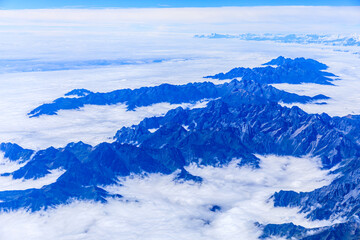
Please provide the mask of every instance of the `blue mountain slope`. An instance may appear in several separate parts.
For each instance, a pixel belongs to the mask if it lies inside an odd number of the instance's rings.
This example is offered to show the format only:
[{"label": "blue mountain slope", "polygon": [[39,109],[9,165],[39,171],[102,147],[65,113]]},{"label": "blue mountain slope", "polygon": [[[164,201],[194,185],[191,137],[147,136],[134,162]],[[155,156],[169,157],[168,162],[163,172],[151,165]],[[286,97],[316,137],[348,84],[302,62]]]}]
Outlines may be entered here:
[{"label": "blue mountain slope", "polygon": [[352,217],[346,222],[332,225],[333,226],[318,228],[312,228],[308,229],[301,226],[298,226],[291,223],[281,224],[274,224],[262,225],[257,223],[256,225],[263,230],[263,234],[258,238],[263,239],[276,239],[280,238],[294,240],[292,239],[307,240],[355,240],[360,239],[360,219],[356,216]]},{"label": "blue mountain slope", "polygon": [[92,93],[92,92],[86,89],[75,89],[65,94],[65,96],[74,96],[83,97],[87,95]]},{"label": "blue mountain slope", "polygon": [[107,93],[94,93],[84,89],[76,89],[66,94],[67,96],[74,95],[79,97],[73,98],[60,98],[51,103],[41,105],[27,114],[31,117],[38,117],[42,115],[55,115],[60,110],[78,109],[87,105],[111,105],[121,103],[126,103],[129,110],[133,110],[137,107],[148,106],[156,103],[167,102],[172,104],[191,103],[204,99],[213,99],[226,96],[235,91],[241,91],[245,94],[249,93],[255,93],[255,97],[265,98],[270,101],[277,102],[292,103],[296,102],[303,103],[307,103],[319,100],[324,100],[329,99],[327,96],[319,95],[313,97],[301,96],[280,90],[268,85],[257,83],[251,80],[246,80],[240,81],[234,80],[230,83],[226,83],[221,85],[215,85],[209,82],[199,83],[190,83],[186,85],[176,85],[164,84],[154,87],[145,87],[133,90],[128,89],[118,90]]},{"label": "blue mountain slope", "polygon": [[[334,74],[323,71],[328,68],[326,65],[312,59],[297,58],[293,59],[287,58],[281,56],[276,59],[274,59],[269,62],[264,64],[267,67],[249,68],[242,68],[244,67],[235,68],[226,73],[221,73],[211,76],[206,76],[205,78],[219,79],[221,80],[238,78],[247,79],[266,84],[283,83],[295,84],[308,83],[313,83],[325,85],[333,85],[331,77],[335,77]],[[273,67],[268,65],[277,65],[277,67]]]},{"label": "blue mountain slope", "polygon": [[24,149],[19,146],[19,145],[11,143],[1,143],[0,146],[0,151],[3,152],[5,158],[10,159],[8,160],[15,161],[19,160],[21,161],[25,161],[29,160],[34,151],[29,149]]},{"label": "blue mountain slope", "polygon": [[300,239],[308,234],[312,231],[319,231],[319,229],[307,229],[301,226],[294,225],[293,223],[277,224],[271,224],[265,225],[265,226],[258,223],[254,224],[260,228],[261,228],[263,232],[259,239],[268,239],[272,237],[276,237],[286,239]]},{"label": "blue mountain slope", "polygon": [[[299,193],[291,191],[281,191],[274,194],[274,198],[275,206],[286,207],[284,206],[300,207],[302,212],[307,213],[309,218],[316,220],[317,219],[328,219],[335,216],[342,216],[346,218],[351,217],[360,213],[359,209],[360,205],[360,188],[359,184],[360,180],[360,164],[356,155],[353,156],[356,158],[345,161],[339,169],[334,172],[342,174],[331,185],[323,187],[312,192],[307,193],[303,192]],[[358,117],[350,115],[342,118],[337,117],[333,118],[336,128],[346,134],[347,137],[353,142],[358,143],[360,127],[360,121]]]},{"label": "blue mountain slope", "polygon": [[[231,136],[232,140],[239,139],[233,145],[242,145],[251,153],[300,156],[310,154],[322,157],[324,166],[331,167],[343,160],[359,156],[358,145],[350,139],[354,136],[349,136],[335,126],[342,124],[325,114],[308,114],[297,107],[285,108],[275,103],[252,102],[248,103],[241,102],[243,96],[234,93],[228,97],[209,103],[208,107],[204,109],[184,110],[180,108],[169,111],[165,117],[144,119],[139,125],[132,128],[123,128],[115,135],[118,142],[133,143],[154,147],[158,147],[165,143],[168,145],[181,146],[183,138],[185,143],[194,134],[188,135],[194,131],[198,136],[204,132],[202,137],[198,137],[199,143],[206,140],[214,130],[218,136],[233,133],[237,136]],[[167,129],[174,130],[175,126],[187,126],[187,134],[174,136],[174,132]],[[160,128],[153,134],[145,130]],[[219,142],[224,142],[229,138],[224,138]]]},{"label": "blue mountain slope", "polygon": [[336,224],[330,227],[326,227],[320,230],[319,232],[305,237],[301,239],[303,240],[328,240],[332,239],[351,240],[355,240],[360,239],[360,222],[358,218],[359,217],[353,217],[348,221],[344,223]]},{"label": "blue mountain slope", "polygon": [[335,180],[331,185],[320,188],[308,193],[304,192],[282,191],[274,194],[274,200],[275,206],[285,207],[289,206],[294,207],[300,207],[301,212],[307,213],[309,218],[316,220],[330,219],[332,217],[343,217],[347,218],[356,215],[360,215],[360,188],[359,184],[360,180],[360,165],[357,158],[356,160],[351,161],[339,170],[338,171],[343,175]]}]

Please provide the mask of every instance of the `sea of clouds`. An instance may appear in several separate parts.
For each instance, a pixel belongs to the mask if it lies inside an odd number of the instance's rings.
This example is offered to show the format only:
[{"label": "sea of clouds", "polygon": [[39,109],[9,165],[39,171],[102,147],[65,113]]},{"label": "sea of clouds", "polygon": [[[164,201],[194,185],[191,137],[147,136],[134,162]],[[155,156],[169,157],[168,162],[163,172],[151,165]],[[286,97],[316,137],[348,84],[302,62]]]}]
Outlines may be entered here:
[{"label": "sea of clouds", "polygon": [[[109,239],[190,239],[243,239],[252,240],[261,235],[260,229],[255,226],[255,221],[263,224],[272,223],[284,223],[291,222],[307,227],[317,227],[326,226],[338,221],[310,221],[306,219],[304,214],[299,214],[297,208],[274,208],[270,197],[275,191],[284,190],[307,191],[329,184],[336,176],[329,175],[329,171],[321,170],[317,159],[308,157],[299,158],[291,157],[279,157],[271,156],[257,156],[261,159],[260,170],[247,167],[238,167],[236,159],[227,166],[217,167],[205,167],[193,165],[186,168],[189,172],[204,179],[202,184],[191,182],[180,183],[173,181],[176,173],[170,175],[150,174],[119,179],[119,185],[114,185],[103,187],[110,192],[123,195],[122,199],[110,199],[107,204],[74,201],[70,204],[57,207],[53,209],[31,213],[22,210],[4,213],[0,214],[0,238],[12,240],[23,239],[48,239],[55,240],[92,239],[96,240]],[[214,204],[221,207],[220,211],[213,212],[209,210]],[[32,183],[36,184],[44,180],[40,179]],[[4,180],[0,177],[0,187]]]},{"label": "sea of clouds", "polygon": [[[324,111],[332,115],[360,114],[360,104],[352,104],[359,99],[360,84],[357,84],[360,74],[356,67],[360,65],[360,56],[351,53],[357,49],[351,48],[351,52],[345,52],[351,47],[343,47],[340,53],[338,47],[275,43],[271,42],[248,42],[235,39],[201,39],[193,38],[194,34],[215,32],[234,33],[254,32],[295,33],[355,33],[359,28],[359,7],[247,7],[245,8],[196,8],[174,9],[97,9],[93,10],[79,9],[25,10],[0,11],[0,50],[1,54],[0,79],[0,142],[15,142],[25,147],[37,149],[53,146],[59,147],[71,142],[80,140],[93,145],[111,139],[120,127],[138,123],[143,117],[158,116],[175,107],[162,104],[129,113],[121,105],[97,107],[89,106],[79,111],[61,111],[58,116],[43,116],[38,119],[29,119],[27,113],[41,104],[50,102],[75,88],[85,88],[95,92],[103,92],[126,88],[136,88],[144,86],[155,86],[162,83],[181,84],[192,82],[206,81],[201,77],[226,71],[238,66],[256,67],[278,56],[314,58],[330,66],[329,71],[338,75],[343,80],[335,82],[336,86],[316,86],[311,84],[295,85],[280,84],[275,86],[291,92],[310,95],[323,94],[332,97],[328,105],[299,105],[305,110],[312,113]],[[110,64],[101,65],[104,61]]]},{"label": "sea of clouds", "polygon": [[[296,85],[280,84],[275,87],[300,94],[311,95],[324,94],[332,98],[327,105],[299,105],[308,112],[326,112],[332,115],[360,114],[360,86],[359,55],[353,54],[357,48],[241,41],[234,39],[204,39],[192,38],[196,34],[208,34],[212,32],[233,34],[246,33],[313,33],[350,34],[359,32],[360,20],[360,9],[356,7],[249,7],[243,8],[140,9],[118,9],[76,10],[70,9],[0,11],[0,114],[0,142],[13,142],[36,150],[51,146],[61,147],[69,142],[82,141],[94,145],[103,141],[110,141],[119,128],[139,123],[145,117],[160,116],[178,105],[162,103],[128,112],[123,104],[108,106],[86,106],[81,110],[60,111],[58,115],[29,119],[27,113],[43,103],[50,102],[75,88],[85,88],[95,92],[105,92],[117,89],[155,86],[164,83],[181,84],[204,81],[202,77],[226,71],[238,66],[256,67],[278,56],[313,58],[329,65],[329,71],[339,76],[341,80],[334,82],[337,86],[321,86],[310,84]],[[310,222],[297,213],[298,209],[274,208],[269,198],[275,191],[284,190],[307,191],[329,184],[334,177],[320,170],[316,159],[308,157],[301,158],[268,156],[262,158],[261,169],[237,168],[234,163],[224,167],[210,167],[188,166],[189,171],[204,178],[204,184],[172,182],[174,175],[165,176],[161,175],[135,176],[120,180],[122,185],[106,186],[107,190],[123,195],[124,199],[111,199],[108,204],[88,202],[75,202],[51,210],[32,213],[22,210],[0,214],[0,239],[227,239],[255,239],[261,232],[253,225],[256,221],[264,224],[291,222],[308,227],[325,226],[331,222]],[[14,180],[9,177],[0,177],[0,190],[19,190],[33,187],[37,188],[55,181],[63,172],[60,168],[44,178],[36,180]],[[0,173],[15,170],[23,165],[0,158]],[[213,203],[221,206],[222,210],[214,213],[208,210]],[[201,102],[195,106],[186,104],[182,107],[203,107],[207,102]],[[104,66],[98,63],[103,60],[114,63]],[[77,66],[71,69],[71,63]]]}]

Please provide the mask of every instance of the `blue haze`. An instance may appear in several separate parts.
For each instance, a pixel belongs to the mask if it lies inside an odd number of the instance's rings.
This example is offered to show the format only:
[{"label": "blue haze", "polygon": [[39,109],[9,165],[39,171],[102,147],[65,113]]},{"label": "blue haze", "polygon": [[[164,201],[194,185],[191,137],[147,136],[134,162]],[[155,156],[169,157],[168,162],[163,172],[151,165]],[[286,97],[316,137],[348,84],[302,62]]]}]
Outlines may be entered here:
[{"label": "blue haze", "polygon": [[86,69],[100,67],[106,67],[124,65],[134,65],[145,64],[158,63],[169,60],[167,59],[141,59],[137,60],[131,59],[98,59],[78,61],[77,60],[69,61],[47,61],[35,59],[0,59],[0,73],[19,72],[28,72],[51,71],[71,70],[82,69]]},{"label": "blue haze", "polygon": [[307,34],[286,34],[288,35],[280,34],[251,34],[249,33],[236,35],[228,34],[223,34],[213,33],[208,35],[195,35],[196,38],[221,39],[237,39],[251,41],[272,41],[286,43],[311,44],[322,44],[336,46],[360,46],[360,38],[353,36],[337,36],[329,35]]}]

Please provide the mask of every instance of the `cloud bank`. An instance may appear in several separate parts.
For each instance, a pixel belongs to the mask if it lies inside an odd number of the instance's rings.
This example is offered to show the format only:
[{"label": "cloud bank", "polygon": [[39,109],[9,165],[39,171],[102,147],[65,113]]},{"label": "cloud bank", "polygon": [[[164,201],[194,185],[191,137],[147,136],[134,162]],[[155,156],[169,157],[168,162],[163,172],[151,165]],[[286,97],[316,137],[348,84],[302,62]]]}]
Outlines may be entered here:
[{"label": "cloud bank", "polygon": [[[203,31],[222,29],[220,30],[225,31],[234,26],[240,27],[244,30],[261,31],[270,26],[277,27],[277,31],[286,29],[289,30],[295,25],[314,30],[320,25],[329,26],[321,31],[328,32],[341,25],[344,32],[351,26],[356,26],[360,21],[360,7],[322,7],[300,6],[279,6],[277,7],[233,7],[211,8],[170,8],[136,9],[60,9],[26,10],[1,10],[1,26],[38,26],[77,27],[88,26],[95,27],[99,26],[114,27],[122,29],[131,29],[132,31],[153,32],[188,32],[202,25]],[[255,23],[259,29],[252,29]]]},{"label": "cloud bank", "polygon": [[[18,211],[0,214],[0,238],[12,239],[98,239],[212,239],[256,239],[260,232],[254,225],[255,220],[261,223],[277,223],[292,222],[308,227],[316,227],[331,224],[327,221],[318,222],[311,222],[305,219],[303,214],[297,214],[298,209],[280,208],[274,208],[268,199],[276,191],[282,189],[292,189],[298,191],[308,191],[330,183],[335,177],[328,172],[320,170],[316,159],[305,158],[266,156],[259,156],[261,160],[261,169],[241,168],[236,167],[236,160],[227,166],[219,167],[200,167],[192,165],[187,168],[191,173],[203,177],[204,182],[200,185],[189,182],[179,183],[172,181],[174,174],[166,176],[157,174],[151,174],[147,176],[134,176],[119,180],[123,186],[116,185],[107,187],[109,191],[122,194],[124,199],[112,199],[106,204],[76,201],[69,205],[61,206],[55,209],[33,213]],[[214,205],[220,206],[221,210],[213,212],[209,209]]]}]

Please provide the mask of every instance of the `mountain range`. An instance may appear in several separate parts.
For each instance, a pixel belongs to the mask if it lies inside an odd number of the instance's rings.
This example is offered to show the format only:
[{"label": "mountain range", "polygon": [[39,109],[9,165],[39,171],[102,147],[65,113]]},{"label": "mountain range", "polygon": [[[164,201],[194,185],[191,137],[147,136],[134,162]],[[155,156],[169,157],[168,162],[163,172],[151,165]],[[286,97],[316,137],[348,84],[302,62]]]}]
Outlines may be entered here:
[{"label": "mountain range", "polygon": [[166,102],[173,104],[190,103],[205,99],[213,99],[225,97],[234,91],[241,90],[242,94],[255,93],[250,97],[257,98],[257,102],[265,99],[272,102],[295,103],[308,103],[316,101],[329,99],[328,97],[320,94],[313,97],[303,96],[279,90],[267,84],[285,82],[295,84],[306,82],[311,82],[323,84],[331,84],[332,79],[326,76],[334,76],[321,70],[328,68],[327,66],[314,60],[300,58],[292,60],[279,57],[266,64],[276,64],[280,66],[276,68],[268,67],[250,69],[246,68],[237,68],[232,70],[226,74],[218,74],[208,78],[231,79],[241,77],[242,81],[235,80],[230,83],[216,85],[210,82],[192,83],[184,85],[177,85],[163,84],[153,87],[144,87],[137,89],[123,89],[105,93],[95,93],[85,89],[75,89],[65,94],[65,96],[57,99],[50,103],[46,103],[34,109],[28,113],[29,117],[38,117],[42,115],[55,115],[61,110],[66,110],[79,109],[87,105],[112,105],[122,103],[127,105],[128,110],[133,110],[138,107],[147,106],[157,103]]},{"label": "mountain range", "polygon": [[309,34],[272,34],[268,33],[262,34],[254,34],[248,33],[235,35],[231,34],[225,34],[214,33],[207,35],[195,35],[195,38],[200,38],[219,39],[224,38],[237,39],[251,41],[272,41],[284,43],[310,44],[321,44],[335,46],[360,46],[360,40],[359,35],[354,34],[352,35],[335,35],[327,34],[329,35]]},{"label": "mountain range", "polygon": [[165,116],[146,118],[137,125],[119,128],[112,143],[103,143],[93,146],[81,142],[71,143],[62,148],[51,147],[40,151],[25,149],[13,143],[1,143],[0,149],[9,160],[24,162],[23,166],[16,171],[4,173],[1,176],[10,176],[14,179],[38,179],[50,174],[52,170],[61,169],[66,171],[55,182],[38,189],[32,189],[0,192],[0,208],[6,211],[24,208],[34,211],[68,203],[73,199],[90,200],[106,203],[109,198],[123,199],[121,195],[113,194],[106,191],[103,186],[118,183],[118,178],[135,174],[159,173],[164,174],[177,173],[174,181],[192,181],[200,185],[203,178],[190,174],[185,167],[193,163],[203,166],[220,166],[228,164],[234,159],[240,159],[238,165],[260,168],[258,154],[262,155],[275,154],[281,156],[312,156],[320,158],[323,169],[330,169],[339,176],[331,184],[309,192],[280,191],[273,194],[271,198],[275,207],[297,207],[311,220],[318,220],[344,218],[343,222],[332,226],[314,229],[309,229],[289,223],[264,225],[255,223],[264,232],[260,238],[277,237],[301,239],[357,239],[360,235],[359,229],[360,203],[359,199],[360,165],[358,161],[360,154],[359,136],[360,132],[360,116],[331,117],[326,114],[309,114],[295,106],[291,108],[282,106],[278,103],[312,103],[329,98],[323,95],[311,96],[301,96],[276,89],[268,84],[283,82],[294,84],[309,82],[320,84],[331,84],[333,74],[324,72],[327,66],[314,60],[301,58],[291,59],[280,57],[265,64],[279,66],[249,69],[239,68],[226,74],[215,75],[209,78],[230,79],[241,77],[241,80],[235,80],[218,85],[209,82],[188,84],[180,86],[165,84],[155,87],[119,90],[107,93],[96,93],[83,89],[76,89],[51,103],[42,105],[30,112],[29,117],[40,117],[45,114],[54,115],[61,110],[78,109],[88,104],[98,105],[127,104],[129,110],[161,102],[177,103],[194,102],[204,99],[212,99],[205,108],[185,109],[180,107],[169,111]]}]

